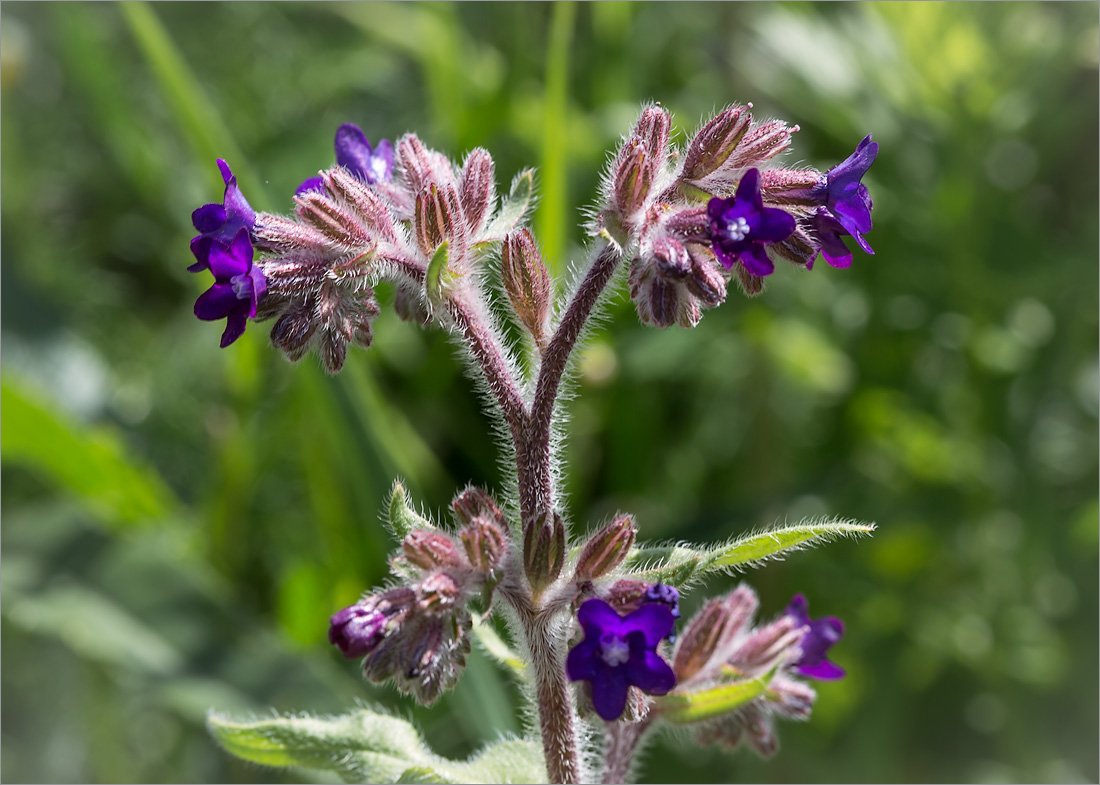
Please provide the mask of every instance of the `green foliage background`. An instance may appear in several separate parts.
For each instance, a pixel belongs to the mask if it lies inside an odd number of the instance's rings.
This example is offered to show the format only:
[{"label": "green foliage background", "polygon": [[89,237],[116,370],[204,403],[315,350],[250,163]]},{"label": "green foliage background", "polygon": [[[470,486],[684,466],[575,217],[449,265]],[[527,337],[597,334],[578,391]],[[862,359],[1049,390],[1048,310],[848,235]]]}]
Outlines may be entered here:
[{"label": "green foliage background", "polygon": [[[567,483],[574,520],[593,525],[618,509],[636,512],[644,538],[713,541],[779,520],[834,513],[881,524],[873,541],[841,542],[749,574],[769,615],[805,591],[814,613],[843,615],[849,632],[835,654],[851,676],[821,687],[812,722],[781,728],[782,752],[770,763],[662,739],[649,755],[649,781],[1098,781],[1097,340],[1098,7],[1092,3],[685,4],[5,4],[2,19],[3,638],[2,779],[12,781],[293,781],[303,774],[252,769],[218,750],[202,728],[205,710],[341,712],[359,700],[399,706],[392,691],[367,685],[325,642],[327,616],[385,578],[386,539],[376,515],[395,475],[431,510],[442,510],[463,483],[500,484],[486,421],[445,336],[410,328],[387,309],[376,326],[376,346],[330,380],[311,358],[294,368],[267,348],[263,325],[225,352],[216,347],[221,328],[194,320],[190,304],[208,282],[187,273],[190,210],[221,195],[214,157],[229,159],[254,207],[286,211],[296,183],[331,162],[335,126],[353,120],[374,140],[416,130],[431,145],[455,155],[482,144],[496,155],[501,186],[524,164],[539,165],[542,200],[536,224],[559,272],[579,253],[578,209],[590,202],[604,158],[647,99],[663,102],[686,133],[711,110],[737,100],[802,126],[791,159],[825,168],[844,158],[868,131],[882,146],[868,182],[875,199],[874,257],[859,256],[851,271],[780,269],[763,297],[748,301],[735,292],[694,331],[643,329],[622,296],[585,355],[572,417]],[[411,710],[437,753],[461,757],[501,731],[519,732],[514,689],[477,655],[457,690],[432,711]]]}]

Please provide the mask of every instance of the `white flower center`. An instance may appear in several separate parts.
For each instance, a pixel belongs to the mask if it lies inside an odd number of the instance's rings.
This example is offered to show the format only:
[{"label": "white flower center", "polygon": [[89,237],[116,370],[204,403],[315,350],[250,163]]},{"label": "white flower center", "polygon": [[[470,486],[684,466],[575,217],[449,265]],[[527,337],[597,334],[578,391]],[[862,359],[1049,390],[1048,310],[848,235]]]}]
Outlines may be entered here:
[{"label": "white flower center", "polygon": [[601,639],[600,646],[600,654],[604,662],[610,666],[615,667],[624,664],[629,660],[630,654],[630,650],[629,646],[625,640],[618,636],[610,635]]},{"label": "white flower center", "polygon": [[730,238],[735,241],[739,241],[744,239],[749,234],[750,228],[747,221],[744,217],[738,217],[734,222],[727,224],[727,231]]}]

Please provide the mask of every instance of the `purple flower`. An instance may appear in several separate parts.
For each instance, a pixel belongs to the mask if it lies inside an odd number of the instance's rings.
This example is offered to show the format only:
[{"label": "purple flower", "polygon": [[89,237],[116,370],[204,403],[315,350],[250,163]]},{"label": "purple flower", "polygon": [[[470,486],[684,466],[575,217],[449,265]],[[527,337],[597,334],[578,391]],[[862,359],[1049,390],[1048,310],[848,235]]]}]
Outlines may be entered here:
[{"label": "purple flower", "polygon": [[847,232],[856,238],[863,247],[861,235],[872,230],[871,212],[873,204],[866,187],[860,182],[876,158],[879,145],[871,141],[870,133],[859,144],[854,153],[841,163],[827,172],[824,186],[826,206]]},{"label": "purple flower", "polygon": [[210,267],[209,258],[212,246],[217,241],[228,247],[242,228],[247,229],[250,235],[255,228],[256,214],[240,191],[236,179],[227,163],[221,159],[216,159],[225,183],[225,189],[222,204],[210,203],[197,208],[192,214],[193,226],[201,233],[191,241],[191,249],[197,261],[187,269],[192,272],[197,272]]},{"label": "purple flower", "polygon": [[784,614],[794,619],[799,626],[808,628],[800,643],[802,656],[793,666],[801,675],[820,680],[833,680],[841,678],[846,674],[844,669],[826,658],[826,651],[841,639],[844,629],[843,621],[836,617],[827,617],[811,620],[808,614],[808,604],[804,595],[798,594],[792,600]]},{"label": "purple flower", "polygon": [[672,612],[666,605],[656,602],[646,603],[625,617],[620,616],[610,605],[600,599],[589,599],[582,604],[578,612],[578,620],[585,634],[585,638],[568,653],[566,671],[570,681],[590,681],[592,698],[597,715],[611,723],[624,712],[630,685],[647,693],[664,695],[675,686],[676,678],[672,669],[656,652],[656,647],[672,630],[674,623]]},{"label": "purple flower", "polygon": [[[820,208],[809,220],[809,224],[818,243],[818,250],[827,263],[836,268],[848,268],[853,260],[853,254],[842,240],[842,236],[854,236],[824,208]],[[859,235],[854,235],[857,243],[868,255],[873,255],[874,251],[863,237]],[[806,266],[812,269],[812,261]]]},{"label": "purple flower", "polygon": [[760,174],[756,168],[745,171],[732,199],[712,198],[707,205],[710,234],[715,255],[721,264],[729,271],[738,261],[751,274],[762,277],[769,275],[774,271],[774,266],[764,249],[765,245],[783,241],[793,233],[796,227],[795,218],[781,209],[764,207],[760,190]]},{"label": "purple flower", "polygon": [[[391,179],[394,165],[394,151],[391,143],[387,140],[381,140],[375,150],[372,146],[361,129],[356,125],[347,122],[338,128],[334,142],[337,165],[345,167],[361,180],[368,184]],[[303,181],[296,191],[296,195],[322,188],[323,182],[319,175]]]},{"label": "purple flower", "polygon": [[245,330],[247,319],[255,317],[258,303],[267,290],[266,279],[261,269],[253,264],[253,249],[247,228],[241,227],[229,245],[218,239],[211,239],[205,265],[215,276],[215,284],[200,296],[195,303],[194,312],[199,319],[211,321],[227,318],[227,325],[221,339],[221,347],[225,348],[237,339]]}]

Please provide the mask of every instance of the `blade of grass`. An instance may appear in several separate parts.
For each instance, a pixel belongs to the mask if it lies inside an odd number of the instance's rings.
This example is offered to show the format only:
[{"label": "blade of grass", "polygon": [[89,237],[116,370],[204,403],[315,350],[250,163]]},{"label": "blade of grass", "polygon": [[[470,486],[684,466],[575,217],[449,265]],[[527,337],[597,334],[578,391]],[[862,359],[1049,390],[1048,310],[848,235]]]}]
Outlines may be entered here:
[{"label": "blade of grass", "polygon": [[221,116],[209,99],[160,20],[151,8],[144,2],[129,2],[116,5],[158,82],[165,97],[183,129],[185,137],[204,166],[211,169],[211,177],[216,176],[216,170],[211,166],[216,158],[223,158],[230,162],[242,188],[255,204],[266,191],[241,151]]},{"label": "blade of grass", "polygon": [[576,7],[576,3],[571,1],[553,3],[547,53],[543,127],[543,143],[540,169],[541,199],[537,214],[538,234],[552,272],[560,275],[567,267],[565,260],[561,258],[566,246],[566,215],[568,191],[566,154],[568,95],[568,70]]}]

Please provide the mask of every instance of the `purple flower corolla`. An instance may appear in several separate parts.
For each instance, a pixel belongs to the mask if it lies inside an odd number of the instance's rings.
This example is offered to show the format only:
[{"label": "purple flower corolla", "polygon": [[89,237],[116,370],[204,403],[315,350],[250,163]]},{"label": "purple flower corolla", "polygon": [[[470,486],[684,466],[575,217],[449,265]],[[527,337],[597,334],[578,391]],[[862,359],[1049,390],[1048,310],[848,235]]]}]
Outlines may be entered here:
[{"label": "purple flower corolla", "polygon": [[242,227],[228,246],[219,240],[212,240],[205,265],[215,276],[215,284],[197,299],[194,308],[195,315],[200,319],[208,321],[227,319],[227,326],[221,338],[221,347],[225,348],[236,340],[245,330],[247,319],[255,317],[258,303],[265,293],[267,288],[266,279],[261,269],[253,264],[253,248],[247,229]]},{"label": "purple flower corolla", "polygon": [[852,155],[827,172],[823,187],[826,207],[849,234],[856,238],[865,251],[872,253],[862,240],[862,234],[870,231],[872,227],[871,211],[873,206],[867,187],[860,182],[876,158],[879,146],[869,134],[861,141]]},{"label": "purple flower corolla", "polygon": [[[824,208],[820,208],[809,220],[809,225],[812,229],[818,244],[818,250],[827,263],[836,268],[849,268],[853,260],[853,254],[843,241],[842,236],[854,236]],[[855,235],[856,242],[868,255],[873,255],[874,251],[862,236]],[[806,265],[808,269],[812,269],[812,261]]]},{"label": "purple flower corolla", "polygon": [[[374,149],[361,129],[356,124],[346,123],[337,128],[334,144],[337,164],[349,170],[359,179],[368,184],[391,179],[394,165],[394,152],[391,142],[382,139]],[[323,180],[319,175],[304,180],[296,191],[296,195],[323,188]]]},{"label": "purple flower corolla", "polygon": [[794,619],[799,626],[809,628],[800,641],[801,657],[793,666],[801,675],[820,680],[835,680],[843,677],[846,673],[844,669],[826,658],[826,651],[841,639],[844,631],[843,621],[833,616],[811,620],[808,613],[808,604],[804,595],[798,594],[792,599],[784,614]]},{"label": "purple flower corolla", "polygon": [[366,655],[376,647],[385,636],[387,616],[375,607],[358,604],[343,609],[332,616],[330,620],[329,641],[338,648],[344,656],[350,659]]},{"label": "purple flower corolla", "polygon": [[249,236],[253,232],[256,220],[256,213],[241,193],[237,183],[237,179],[226,162],[220,158],[216,160],[225,184],[223,204],[211,203],[197,208],[192,214],[193,226],[201,233],[191,240],[191,249],[197,261],[187,269],[192,272],[197,272],[210,267],[209,258],[214,243],[220,243],[227,247],[231,244],[242,228],[247,229]]},{"label": "purple flower corolla", "polygon": [[591,685],[592,701],[597,714],[607,722],[614,721],[623,713],[631,685],[652,695],[664,695],[675,686],[676,678],[672,669],[656,652],[656,647],[672,630],[675,621],[672,612],[664,603],[648,602],[623,618],[610,605],[600,599],[589,599],[579,607],[578,620],[585,634],[585,638],[568,653],[566,671],[570,681],[588,681]]},{"label": "purple flower corolla", "polygon": [[761,277],[769,275],[775,270],[763,246],[785,240],[794,232],[796,225],[794,218],[782,209],[764,207],[760,190],[760,175],[758,169],[749,169],[742,177],[733,197],[728,199],[712,198],[707,205],[710,234],[715,255],[721,264],[729,271],[739,261],[749,273]]}]

